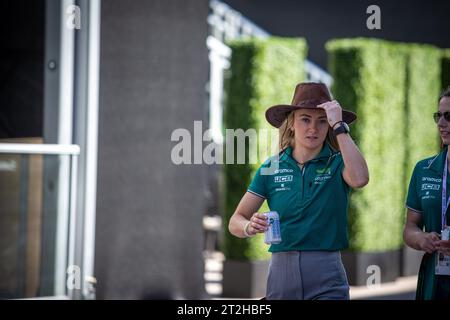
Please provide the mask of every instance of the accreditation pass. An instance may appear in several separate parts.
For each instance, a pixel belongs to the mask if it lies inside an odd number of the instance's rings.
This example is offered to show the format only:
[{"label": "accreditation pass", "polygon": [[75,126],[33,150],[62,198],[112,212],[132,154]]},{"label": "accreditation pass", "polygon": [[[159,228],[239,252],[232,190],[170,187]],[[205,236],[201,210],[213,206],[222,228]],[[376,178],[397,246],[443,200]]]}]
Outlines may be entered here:
[{"label": "accreditation pass", "polygon": [[[445,255],[442,253],[438,252],[436,256],[435,274],[438,275],[450,275],[450,255]],[[448,226],[441,232],[441,239],[444,240],[449,240],[450,230]]]}]

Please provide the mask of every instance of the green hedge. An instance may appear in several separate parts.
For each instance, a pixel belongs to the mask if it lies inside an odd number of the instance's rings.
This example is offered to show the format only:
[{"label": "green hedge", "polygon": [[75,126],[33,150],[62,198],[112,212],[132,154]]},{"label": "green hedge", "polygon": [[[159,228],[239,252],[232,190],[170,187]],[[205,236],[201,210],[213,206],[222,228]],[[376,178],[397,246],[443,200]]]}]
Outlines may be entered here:
[{"label": "green hedge", "polygon": [[[302,39],[270,37],[266,39],[252,39],[238,40],[228,43],[232,50],[230,69],[225,84],[224,128],[231,129],[270,129],[270,125],[265,120],[264,112],[269,106],[280,103],[290,103],[292,98],[295,85],[305,79],[304,64],[307,49],[306,42]],[[236,164],[236,158],[233,164],[224,165],[224,201],[223,205],[224,219],[223,224],[224,228],[222,245],[222,249],[227,259],[246,260],[269,259],[268,248],[264,243],[262,235],[248,239],[239,239],[230,234],[228,230],[228,222],[241,198],[244,194],[256,170],[265,159],[260,159],[258,164]],[[266,201],[261,211],[267,210]]]},{"label": "green hedge", "polygon": [[441,73],[442,71],[441,77],[442,89],[444,89],[450,86],[450,49],[445,49],[447,50],[443,50],[441,64]]},{"label": "green hedge", "polygon": [[404,205],[407,185],[412,172],[413,165],[419,160],[438,152],[438,147],[431,115],[436,106],[436,98],[439,87],[439,64],[440,54],[437,48],[425,45],[415,45],[395,43],[381,40],[360,38],[335,40],[328,42],[326,46],[329,53],[329,69],[334,80],[332,91],[341,104],[358,114],[358,119],[352,129],[352,134],[369,164],[370,182],[364,189],[352,191],[349,211],[350,233],[350,250],[372,252],[399,248],[403,245],[402,232],[405,213]]},{"label": "green hedge", "polygon": [[406,198],[410,178],[415,165],[420,160],[424,158],[429,157],[438,152],[440,144],[438,131],[431,115],[437,110],[437,102],[441,89],[441,68],[440,64],[441,58],[441,50],[431,46],[425,45],[413,45],[402,45],[408,56],[408,61],[406,91],[406,113],[405,117],[407,128],[406,136],[407,146],[406,152],[405,193],[404,197]]}]

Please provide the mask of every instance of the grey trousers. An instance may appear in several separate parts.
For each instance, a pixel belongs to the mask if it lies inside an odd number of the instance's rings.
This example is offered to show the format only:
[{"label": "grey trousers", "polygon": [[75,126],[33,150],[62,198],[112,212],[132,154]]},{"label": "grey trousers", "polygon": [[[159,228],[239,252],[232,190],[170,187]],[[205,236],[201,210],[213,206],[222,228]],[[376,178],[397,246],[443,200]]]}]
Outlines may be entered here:
[{"label": "grey trousers", "polygon": [[270,263],[267,285],[266,299],[271,300],[281,299],[290,300],[349,300],[349,287],[344,267],[341,260],[341,256],[339,251],[291,251],[289,252],[283,252],[273,253]]}]

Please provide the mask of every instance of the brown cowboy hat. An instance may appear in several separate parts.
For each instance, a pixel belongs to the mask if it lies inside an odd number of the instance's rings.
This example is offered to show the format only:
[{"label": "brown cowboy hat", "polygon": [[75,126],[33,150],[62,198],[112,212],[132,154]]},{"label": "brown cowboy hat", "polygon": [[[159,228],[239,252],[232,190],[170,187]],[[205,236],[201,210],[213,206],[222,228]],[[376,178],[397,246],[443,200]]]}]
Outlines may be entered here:
[{"label": "brown cowboy hat", "polygon": [[[309,82],[310,83],[299,83],[296,87],[293,99],[291,105],[276,105],[268,108],[265,114],[267,121],[276,128],[279,128],[291,111],[304,108],[309,109],[317,109],[317,106],[326,102],[332,101],[331,96],[325,84]],[[357,117],[355,113],[343,109],[342,113],[343,119],[347,124],[349,124],[356,120]]]}]

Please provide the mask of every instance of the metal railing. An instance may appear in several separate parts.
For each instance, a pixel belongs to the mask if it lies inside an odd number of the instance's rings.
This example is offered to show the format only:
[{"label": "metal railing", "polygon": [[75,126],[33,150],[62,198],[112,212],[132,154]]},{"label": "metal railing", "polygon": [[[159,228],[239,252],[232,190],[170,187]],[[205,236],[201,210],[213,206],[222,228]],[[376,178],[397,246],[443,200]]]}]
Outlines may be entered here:
[{"label": "metal railing", "polygon": [[73,155],[77,156],[80,152],[80,149],[78,145],[70,145],[48,144],[37,144],[15,143],[0,143],[0,153],[19,154],[31,154],[54,155]]},{"label": "metal railing", "polygon": [[[259,27],[240,13],[221,1],[215,0],[210,0],[210,7],[211,11],[208,17],[208,22],[210,29],[210,34],[218,40],[224,42],[228,40],[246,37],[257,37],[262,38],[270,36],[268,32]],[[329,88],[332,83],[332,77],[324,70],[311,61],[306,59],[305,63],[306,79],[309,81],[325,83]]]},{"label": "metal railing", "polygon": [[211,28],[211,35],[223,42],[229,40],[247,36],[254,37],[268,37],[270,34],[246,18],[240,13],[221,1],[215,0],[210,0],[210,6],[211,12],[208,18],[208,23]]}]

